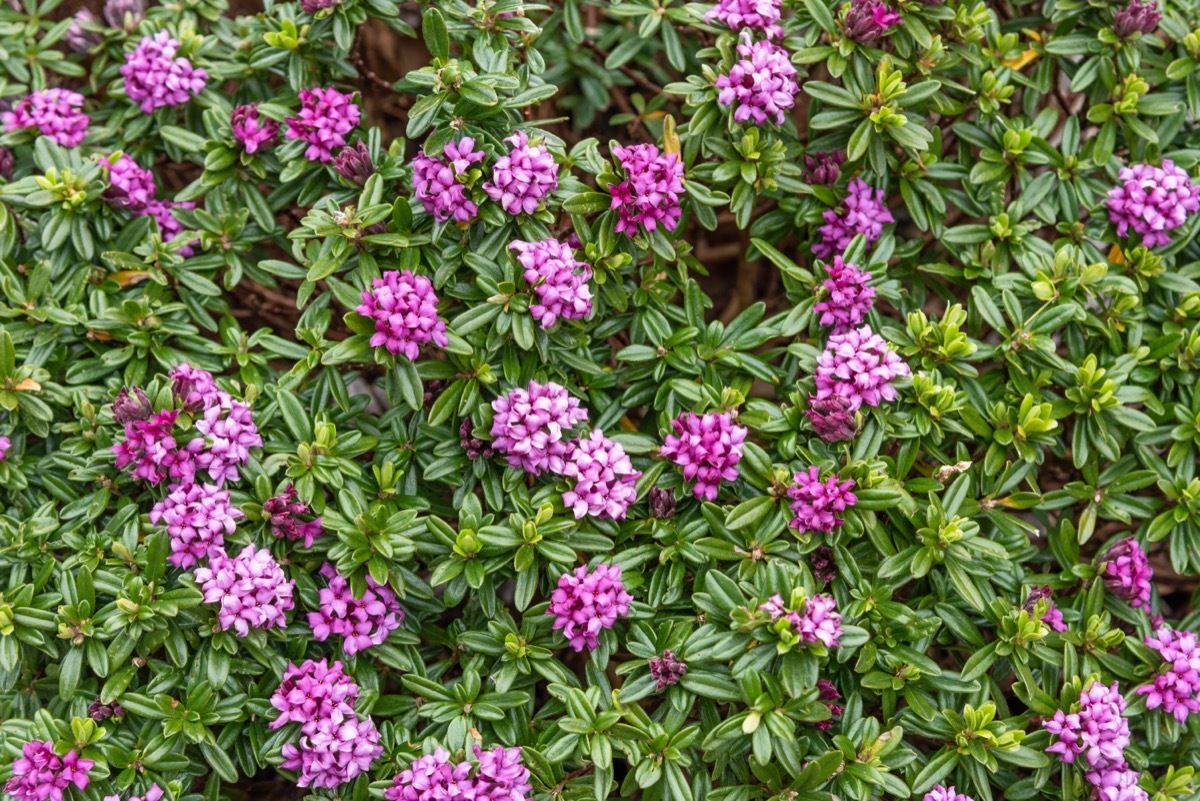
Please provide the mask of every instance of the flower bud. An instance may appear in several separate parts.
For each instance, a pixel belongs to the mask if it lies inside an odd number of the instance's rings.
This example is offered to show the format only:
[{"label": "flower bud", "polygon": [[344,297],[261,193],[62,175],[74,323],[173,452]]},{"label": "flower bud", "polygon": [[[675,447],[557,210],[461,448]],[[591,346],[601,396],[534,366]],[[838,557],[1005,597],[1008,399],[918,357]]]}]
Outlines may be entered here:
[{"label": "flower bud", "polygon": [[857,425],[854,416],[849,410],[850,402],[845,396],[833,395],[822,399],[810,398],[810,408],[806,412],[815,433],[828,443],[852,440],[857,432]]},{"label": "flower bud", "polygon": [[655,518],[662,519],[670,518],[674,516],[676,508],[676,500],[673,491],[668,489],[661,489],[656,487],[650,489],[649,496],[649,503],[651,515]]},{"label": "flower bud", "polygon": [[144,392],[139,387],[134,387],[131,394],[128,389],[122,387],[112,405],[112,411],[115,422],[122,425],[132,422],[148,420],[153,412],[153,407]]},{"label": "flower bud", "polygon": [[360,141],[342,148],[333,160],[333,165],[336,171],[344,178],[361,186],[365,184],[375,170],[370,153],[364,142]]}]

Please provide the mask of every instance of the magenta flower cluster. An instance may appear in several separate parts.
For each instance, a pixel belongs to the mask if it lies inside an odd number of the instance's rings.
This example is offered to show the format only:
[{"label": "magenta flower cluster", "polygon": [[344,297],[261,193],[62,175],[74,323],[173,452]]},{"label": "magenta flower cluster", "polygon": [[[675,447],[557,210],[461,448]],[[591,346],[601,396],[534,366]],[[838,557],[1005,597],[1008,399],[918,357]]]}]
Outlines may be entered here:
[{"label": "magenta flower cluster", "polygon": [[854,236],[861,234],[868,245],[882,237],[883,226],[895,223],[893,215],[885,204],[883,189],[872,189],[862,178],[854,178],[847,187],[848,192],[840,212],[832,209],[823,212],[825,223],[817,230],[822,240],[813,245],[813,252],[818,258],[827,259],[845,252]]},{"label": "magenta flower cluster", "polygon": [[788,488],[788,496],[791,500],[790,506],[793,517],[788,526],[802,532],[829,532],[843,524],[841,514],[858,502],[852,490],[856,483],[851,478],[840,482],[836,475],[831,475],[824,480],[820,479],[820,468],[811,465],[807,470],[795,473],[793,485]]},{"label": "magenta flower cluster", "polygon": [[642,473],[633,468],[631,460],[620,444],[606,438],[601,430],[595,428],[588,437],[577,440],[563,469],[563,475],[573,482],[573,486],[562,494],[564,503],[578,520],[588,515],[615,520],[623,519],[629,506],[637,499],[636,482]]},{"label": "magenta flower cluster", "polygon": [[1152,682],[1137,688],[1136,693],[1147,696],[1146,705],[1148,709],[1160,708],[1183,724],[1191,714],[1200,713],[1200,646],[1197,635],[1191,631],[1178,632],[1163,626],[1151,637],[1145,638],[1146,645],[1158,652],[1162,662],[1162,666]]},{"label": "magenta flower cluster", "polygon": [[126,154],[122,154],[117,160],[108,166],[109,180],[110,185],[104,196],[107,202],[114,207],[127,209],[136,215],[145,214],[148,207],[155,199],[156,189],[153,174],[148,170],[143,169],[135,160]]},{"label": "magenta flower cluster", "polygon": [[716,82],[719,104],[734,107],[733,120],[742,123],[749,121],[758,126],[771,122],[777,125],[783,124],[787,111],[793,107],[799,88],[795,80],[796,70],[784,48],[768,40],[752,40],[749,32],[744,31],[737,52],[740,58],[727,73],[719,76]]},{"label": "magenta flower cluster", "polygon": [[922,801],[975,801],[970,797],[957,791],[953,785],[947,787],[938,783],[928,792],[924,796]]},{"label": "magenta flower cluster", "polygon": [[225,536],[234,534],[237,520],[244,514],[230,503],[230,492],[209,484],[189,483],[171,485],[165,498],[154,505],[149,517],[152,524],[165,526],[170,538],[171,555],[167,558],[171,564],[184,569],[192,567],[202,560],[222,551]]},{"label": "magenta flower cluster", "polygon": [[883,0],[852,0],[847,6],[843,24],[843,31],[845,36],[859,43],[868,44],[879,38],[901,22],[900,14]]},{"label": "magenta flower cluster", "polygon": [[523,269],[523,277],[532,289],[534,297],[529,307],[531,316],[544,329],[551,329],[559,319],[585,319],[592,313],[592,293],[588,283],[592,276],[592,268],[587,264],[577,260],[575,252],[568,246],[555,239],[548,239],[539,242],[515,241],[509,245]]},{"label": "magenta flower cluster", "polygon": [[267,149],[276,142],[281,125],[276,121],[260,114],[256,104],[237,106],[231,114],[231,124],[233,136],[242,146],[246,153],[252,154],[261,149]]},{"label": "magenta flower cluster", "polygon": [[702,415],[687,411],[672,422],[673,433],[667,435],[659,451],[662,456],[682,467],[685,480],[695,482],[693,493],[699,499],[715,501],[721,481],[735,481],[739,474],[738,466],[743,454],[743,444],[748,433],[745,427],[735,424],[729,412],[710,412]]},{"label": "magenta flower cluster", "polygon": [[614,229],[631,237],[636,236],[639,225],[647,232],[654,232],[660,224],[668,231],[674,231],[682,217],[681,198],[684,192],[684,166],[677,153],[661,153],[654,144],[638,144],[630,146],[616,146],[612,151],[626,176],[625,180],[610,186],[611,208],[617,210],[618,218]]},{"label": "magenta flower cluster", "polygon": [[332,87],[309,89],[299,91],[301,107],[296,116],[286,119],[286,138],[306,142],[305,156],[308,160],[327,163],[333,159],[333,151],[347,144],[346,135],[355,129],[360,121],[360,110],[350,94],[345,94]]},{"label": "magenta flower cluster", "polygon": [[821,398],[809,396],[809,409],[805,412],[815,433],[826,442],[839,442],[853,439],[857,432],[857,422],[854,415],[850,410],[851,403],[848,398],[836,394]]},{"label": "magenta flower cluster", "polygon": [[[124,801],[159,801],[164,797],[165,792],[156,782],[149,787],[143,796],[131,796]],[[120,797],[114,794],[104,797],[103,801],[121,801]]]},{"label": "magenta flower cluster", "polygon": [[219,485],[226,481],[237,482],[240,478],[240,467],[248,463],[250,458],[249,449],[262,447],[263,442],[254,422],[252,412],[248,406],[225,395],[220,404],[210,406],[205,410],[202,418],[196,421],[195,428],[203,436],[190,441],[187,448],[194,455],[197,468],[207,471],[210,478]]},{"label": "magenta flower cluster", "polygon": [[836,395],[845,398],[849,404],[847,411],[855,411],[863,405],[875,407],[886,401],[896,400],[897,393],[894,383],[899,378],[911,376],[910,368],[887,344],[883,338],[873,332],[868,325],[830,336],[825,349],[818,358],[815,378],[817,399],[822,400]]},{"label": "magenta flower cluster", "polygon": [[410,270],[384,272],[381,278],[372,279],[373,290],[362,292],[363,303],[356,308],[357,313],[374,319],[376,332],[369,341],[372,347],[383,347],[393,355],[403,354],[411,362],[419,357],[419,346],[433,342],[443,347],[449,344],[445,322],[438,316],[437,307],[438,299],[431,282],[427,277],[414,275]]},{"label": "magenta flower cluster", "polygon": [[490,434],[494,439],[493,448],[505,456],[509,465],[535,475],[545,472],[563,475],[572,446],[567,434],[571,429],[587,420],[588,414],[563,386],[553,382],[542,384],[532,380],[526,388],[517,388],[491,402],[494,413]]},{"label": "magenta flower cluster", "polygon": [[343,672],[341,662],[334,662],[333,666],[309,660],[299,667],[290,665],[271,700],[273,706],[281,711],[280,717],[270,725],[275,729],[287,722],[301,723],[301,736],[297,742],[284,744],[282,751],[282,768],[299,772],[297,784],[301,787],[334,788],[369,770],[375,759],[383,753],[379,733],[370,717],[359,717],[352,705],[358,694],[358,686]]},{"label": "magenta flower cluster", "polygon": [[872,275],[855,264],[844,261],[839,254],[826,268],[829,277],[822,282],[823,292],[813,308],[815,313],[819,314],[819,324],[829,328],[836,334],[843,333],[864,323],[873,305],[876,289],[867,285]]},{"label": "magenta flower cluster", "polygon": [[1103,556],[1103,579],[1107,590],[1118,597],[1128,601],[1132,607],[1149,609],[1152,593],[1153,572],[1146,553],[1135,539],[1127,538],[1119,541],[1106,550]]},{"label": "magenta flower cluster", "polygon": [[1157,0],[1131,0],[1126,7],[1117,11],[1114,17],[1113,30],[1120,38],[1129,38],[1139,34],[1151,34],[1157,29],[1162,19],[1162,13],[1158,6]]},{"label": "magenta flower cluster", "polygon": [[434,752],[415,759],[409,766],[393,779],[393,786],[384,791],[384,797],[389,801],[452,801],[456,799],[474,799],[478,801],[526,801],[532,789],[529,770],[523,765],[520,747],[507,748],[496,746],[486,751],[476,744],[474,750],[477,766],[466,760],[454,763],[449,752],[439,746]]},{"label": "magenta flower cluster", "polygon": [[782,13],[782,0],[720,0],[705,13],[705,22],[710,23],[717,22],[734,31],[749,29],[761,31],[771,38],[782,37],[782,28],[779,24]]},{"label": "magenta flower cluster", "polygon": [[8,453],[12,446],[11,439],[6,436],[0,436],[0,461],[3,461],[7,459]]},{"label": "magenta flower cluster", "polygon": [[391,632],[399,628],[406,616],[390,587],[376,583],[369,575],[366,580],[367,586],[361,597],[356,597],[347,580],[338,573],[332,564],[326,563],[319,573],[328,580],[328,586],[319,592],[319,610],[308,614],[308,621],[313,630],[315,640],[322,642],[332,635],[342,636],[344,653],[351,656],[370,647],[383,644]]},{"label": "magenta flower cluster", "polygon": [[476,140],[471,137],[465,137],[456,143],[452,142],[446,145],[441,158],[431,158],[422,151],[415,156],[412,163],[414,194],[422,203],[425,210],[440,223],[453,218],[457,223],[467,223],[477,215],[478,207],[471,199],[464,184],[459,181],[459,177],[467,175],[471,165],[484,159],[485,152],[475,149]]},{"label": "magenta flower cluster", "polygon": [[601,629],[612,629],[617,619],[627,615],[632,597],[625,589],[621,576],[621,568],[617,565],[601,563],[590,573],[585,565],[562,575],[546,613],[554,617],[552,629],[561,631],[576,652],[596,649]]},{"label": "magenta flower cluster", "polygon": [[184,104],[203,90],[209,76],[204,69],[193,66],[188,59],[178,55],[181,43],[172,38],[167,31],[163,30],[151,36],[144,37],[132,52],[126,55],[126,63],[120,67],[120,73],[125,79],[125,93],[130,100],[139,104],[142,111],[148,114],[159,108]]},{"label": "magenta flower cluster", "polygon": [[1077,712],[1056,711],[1053,717],[1044,721],[1045,730],[1058,739],[1046,748],[1046,752],[1058,754],[1062,762],[1072,764],[1078,760],[1082,765],[1085,777],[1094,789],[1097,797],[1117,801],[1145,801],[1148,795],[1137,786],[1138,773],[1129,768],[1125,759],[1125,750],[1131,744],[1128,722],[1123,716],[1126,705],[1116,681],[1108,685],[1094,680],[1081,694]]},{"label": "magenta flower cluster", "polygon": [[293,609],[294,580],[290,580],[267,549],[256,549],[254,545],[248,545],[235,557],[229,558],[222,547],[210,555],[208,567],[196,568],[194,576],[203,593],[205,603],[219,603],[218,620],[222,630],[234,629],[239,636],[248,636],[250,628],[287,628],[286,612]]},{"label": "magenta flower cluster", "polygon": [[757,608],[768,613],[772,621],[785,620],[790,630],[797,635],[800,642],[807,644],[819,644],[827,648],[838,646],[843,632],[840,615],[836,610],[836,600],[829,594],[818,594],[803,600],[798,608],[789,609],[781,595],[775,594]]},{"label": "magenta flower cluster", "polygon": [[191,479],[194,469],[186,452],[180,453],[173,435],[174,427],[178,412],[173,410],[162,410],[143,420],[135,420],[125,424],[125,438],[111,447],[112,452],[116,454],[116,468],[123,469],[132,465],[131,473],[134,478],[156,485],[169,477],[175,479]]},{"label": "magenta flower cluster", "polygon": [[186,362],[171,369],[169,376],[172,381],[172,392],[181,408],[193,413],[200,412],[223,403],[228,396],[219,389],[212,374],[205,370],[193,367]]},{"label": "magenta flower cluster", "polygon": [[525,131],[517,131],[503,141],[513,145],[509,153],[499,158],[493,167],[491,180],[483,184],[484,191],[510,215],[532,214],[540,207],[546,197],[557,188],[559,166],[543,143],[531,143]]},{"label": "magenta flower cluster", "polygon": [[76,147],[86,138],[90,117],[82,111],[85,98],[79,93],[59,88],[51,88],[34,92],[14,104],[11,109],[0,114],[0,120],[3,124],[5,132],[24,129],[35,129],[42,135],[65,147]]},{"label": "magenta flower cluster", "polygon": [[278,538],[293,541],[303,541],[305,548],[311,548],[315,539],[323,535],[322,518],[318,516],[309,521],[303,521],[299,517],[308,515],[310,510],[305,501],[299,500],[295,489],[290,483],[283,492],[267,500],[262,507],[263,516],[268,520],[273,535]]},{"label": "magenta flower cluster", "polygon": [[34,741],[24,744],[21,756],[12,763],[12,776],[5,785],[4,791],[16,801],[62,801],[66,789],[73,785],[80,790],[86,789],[90,782],[89,773],[95,764],[93,760],[85,759],[71,749],[64,757],[57,754],[52,741]]},{"label": "magenta flower cluster", "polygon": [[1185,225],[1189,216],[1200,210],[1200,186],[1194,185],[1188,173],[1168,159],[1163,159],[1161,167],[1148,164],[1136,164],[1119,169],[1119,179],[1121,183],[1109,190],[1106,203],[1110,220],[1117,227],[1117,235],[1123,238],[1129,236],[1130,230],[1142,237],[1142,244],[1149,248],[1170,244],[1169,232]]}]

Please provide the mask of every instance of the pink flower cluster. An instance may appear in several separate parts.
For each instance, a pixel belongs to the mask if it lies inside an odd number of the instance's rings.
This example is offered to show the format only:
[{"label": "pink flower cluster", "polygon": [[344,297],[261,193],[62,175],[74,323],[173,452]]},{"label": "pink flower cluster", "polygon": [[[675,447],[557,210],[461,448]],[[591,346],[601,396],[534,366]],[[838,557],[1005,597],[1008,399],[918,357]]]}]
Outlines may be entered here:
[{"label": "pink flower cluster", "polygon": [[301,736],[298,742],[284,744],[282,768],[300,772],[297,784],[301,787],[334,788],[369,770],[374,761],[383,752],[379,733],[370,717],[359,718],[352,705],[358,694],[358,685],[344,673],[340,661],[328,666],[325,660],[318,662],[308,660],[299,667],[290,665],[271,700],[273,706],[281,711],[281,716],[269,726],[276,729],[288,722],[301,723]]},{"label": "pink flower cluster", "polygon": [[220,404],[210,406],[205,410],[202,418],[196,421],[195,428],[203,437],[191,440],[188,445],[190,452],[194,454],[197,467],[207,471],[210,478],[218,484],[228,481],[237,482],[240,478],[239,467],[248,463],[250,458],[249,449],[263,447],[263,441],[253,420],[252,410],[248,406],[225,395]]},{"label": "pink flower cluster", "polygon": [[817,230],[823,240],[813,245],[813,252],[818,258],[827,259],[844,252],[855,235],[862,234],[867,244],[877,241],[882,235],[883,226],[896,222],[885,204],[883,190],[871,188],[862,178],[855,178],[847,186],[848,193],[840,213],[836,210],[827,210],[822,214],[826,222]]},{"label": "pink flower cluster", "polygon": [[458,223],[467,223],[477,215],[479,207],[471,200],[466,188],[458,179],[468,173],[472,164],[482,161],[486,155],[483,151],[475,149],[476,141],[473,137],[465,137],[456,143],[452,142],[446,145],[441,158],[431,158],[422,151],[415,156],[412,163],[414,194],[421,202],[426,212],[430,214],[440,223],[452,218]]},{"label": "pink flower cluster", "polygon": [[872,275],[852,263],[844,262],[839,254],[826,268],[829,277],[822,282],[823,293],[813,308],[815,313],[820,314],[819,324],[831,328],[836,335],[862,324],[871,310],[875,296],[875,289],[867,285]]},{"label": "pink flower cluster", "polygon": [[852,490],[856,483],[850,479],[840,482],[835,474],[822,481],[818,466],[810,466],[807,471],[794,473],[794,483],[788,490],[791,510],[794,516],[788,526],[802,532],[829,532],[843,524],[841,513],[858,502]]},{"label": "pink flower cluster", "polygon": [[186,452],[180,453],[173,435],[173,431],[178,412],[173,410],[162,410],[143,420],[135,420],[125,424],[125,438],[111,447],[111,451],[116,455],[116,468],[122,469],[132,465],[131,473],[133,477],[155,485],[168,478],[189,480],[194,471]]},{"label": "pink flower cluster", "polygon": [[139,105],[144,113],[148,114],[159,108],[184,104],[202,91],[209,76],[204,69],[195,67],[188,59],[177,55],[181,44],[163,29],[152,36],[145,36],[133,51],[126,56],[126,63],[120,67],[120,73],[125,79],[125,91],[128,98]]},{"label": "pink flower cluster", "polygon": [[682,467],[685,480],[696,480],[693,492],[697,498],[712,501],[716,500],[720,481],[735,481],[739,474],[738,466],[743,454],[743,444],[748,433],[745,427],[734,424],[730,412],[712,412],[701,415],[688,411],[672,421],[673,434],[668,434],[659,452],[662,456]]},{"label": "pink flower cluster", "polygon": [[476,744],[474,751],[478,764],[474,767],[470,761],[453,762],[449,752],[439,746],[433,753],[418,758],[393,779],[393,786],[383,792],[387,801],[453,801],[457,799],[475,799],[479,801],[526,801],[532,789],[529,770],[522,764],[520,747],[506,748],[499,745],[486,752]]},{"label": "pink flower cluster", "polygon": [[234,138],[241,144],[246,153],[252,154],[261,149],[266,149],[275,143],[280,129],[280,124],[276,121],[260,114],[256,104],[237,106],[231,114],[231,125]]},{"label": "pink flower cluster", "polygon": [[85,759],[72,750],[64,756],[57,755],[52,741],[33,741],[25,744],[22,749],[22,755],[12,763],[12,776],[5,785],[4,791],[16,801],[62,801],[64,791],[73,784],[80,790],[86,789],[90,781],[88,774],[95,764],[93,760]]},{"label": "pink flower cluster", "polygon": [[788,609],[781,595],[776,594],[759,606],[759,610],[767,612],[773,621],[786,620],[791,631],[798,635],[800,642],[808,644],[820,644],[827,648],[838,646],[842,633],[841,616],[836,610],[836,600],[829,594],[818,594],[804,600],[800,608]]},{"label": "pink flower cluster", "polygon": [[90,118],[83,111],[84,97],[79,93],[59,88],[51,88],[34,92],[14,104],[11,109],[0,114],[0,119],[6,132],[23,129],[36,128],[40,134],[65,147],[78,146],[86,137]]},{"label": "pink flower cluster", "polygon": [[149,516],[151,523],[165,526],[170,537],[171,551],[168,561],[177,567],[186,569],[195,565],[201,560],[221,552],[225,536],[234,534],[237,520],[244,514],[230,503],[230,492],[209,484],[187,483],[170,485],[167,497],[155,504]]},{"label": "pink flower cluster", "polygon": [[668,231],[674,231],[682,217],[681,198],[684,192],[684,166],[677,153],[661,153],[654,144],[639,144],[627,147],[617,146],[612,151],[626,176],[625,180],[610,186],[611,209],[616,209],[619,217],[614,229],[631,237],[636,236],[639,225],[647,232],[654,232],[660,224]]},{"label": "pink flower cluster", "polygon": [[150,171],[142,168],[136,161],[126,154],[122,154],[117,161],[108,166],[109,179],[110,185],[104,196],[107,202],[114,207],[127,209],[136,214],[146,214],[145,210],[155,198],[156,190],[153,175]]},{"label": "pink flower cluster", "polygon": [[297,115],[286,119],[286,138],[306,142],[308,146],[305,151],[305,157],[311,161],[330,162],[333,157],[333,151],[347,145],[346,135],[360,123],[360,108],[352,100],[352,95],[343,93],[334,88],[317,88],[299,91],[301,107]]},{"label": "pink flower cluster", "polygon": [[386,271],[381,278],[373,279],[373,289],[362,293],[363,303],[356,308],[357,313],[374,319],[376,332],[369,341],[372,347],[384,347],[393,355],[403,354],[409,361],[417,361],[420,346],[432,342],[443,347],[449,344],[445,323],[438,315],[437,306],[438,300],[431,282],[427,277],[414,275],[411,271]]},{"label": "pink flower cluster", "polygon": [[1109,190],[1106,202],[1110,220],[1117,227],[1117,235],[1123,238],[1129,235],[1129,229],[1142,236],[1142,243],[1147,247],[1167,245],[1171,240],[1168,232],[1183,226],[1190,215],[1200,211],[1200,186],[1194,185],[1188,173],[1168,159],[1163,159],[1161,167],[1148,164],[1136,164],[1119,169],[1120,184]]},{"label": "pink flower cluster", "polygon": [[974,801],[971,797],[958,792],[954,786],[946,786],[939,784],[933,787],[929,792],[924,795],[922,801]]},{"label": "pink flower cluster", "polygon": [[559,167],[550,151],[542,144],[532,144],[524,131],[517,131],[505,140],[513,146],[508,154],[497,159],[492,171],[492,180],[483,184],[484,191],[510,215],[533,214],[541,205],[546,197],[557,188]]},{"label": "pink flower cluster", "polygon": [[1147,795],[1136,784],[1139,774],[1128,767],[1124,752],[1131,742],[1128,721],[1122,716],[1126,706],[1116,681],[1106,686],[1102,682],[1094,681],[1081,693],[1078,712],[1066,713],[1060,709],[1042,725],[1058,740],[1046,748],[1046,752],[1058,754],[1062,762],[1072,764],[1080,757],[1085,771],[1085,777],[1095,790],[1097,797],[1117,801],[1145,801]]},{"label": "pink flower cluster", "polygon": [[873,332],[868,325],[829,337],[826,348],[818,358],[816,373],[816,397],[820,400],[836,395],[843,397],[850,403],[847,411],[855,411],[864,404],[873,407],[878,406],[884,401],[894,401],[898,395],[892,383],[899,378],[912,375],[909,367],[887,344],[883,338]]},{"label": "pink flower cluster", "polygon": [[532,380],[526,388],[517,388],[493,401],[494,416],[490,432],[495,450],[506,456],[509,465],[535,475],[545,472],[563,475],[572,446],[566,435],[569,430],[587,420],[588,414],[563,386],[553,382],[542,384]]},{"label": "pink flower cluster", "polygon": [[355,597],[348,581],[338,573],[332,564],[326,563],[319,572],[328,580],[328,586],[319,592],[319,611],[308,613],[308,621],[313,630],[314,639],[322,643],[332,634],[342,636],[344,653],[351,656],[372,646],[383,644],[391,632],[399,628],[406,616],[390,587],[376,583],[371,577],[367,576],[367,587],[361,597]]},{"label": "pink flower cluster", "polygon": [[590,574],[586,566],[578,566],[574,572],[565,573],[560,577],[557,589],[553,592],[547,614],[554,616],[553,629],[562,631],[570,646],[577,652],[596,649],[600,630],[613,628],[617,619],[627,615],[632,597],[625,589],[619,566],[601,563]]},{"label": "pink flower cluster", "polygon": [[[164,797],[165,792],[156,782],[149,787],[143,796],[131,796],[125,801],[159,801]],[[105,797],[102,801],[121,801],[120,797],[114,794]]]},{"label": "pink flower cluster", "polygon": [[1103,556],[1103,579],[1107,590],[1117,596],[1130,602],[1131,607],[1149,609],[1152,595],[1152,586],[1153,572],[1146,553],[1135,539],[1127,538],[1117,542],[1107,550]]},{"label": "pink flower cluster", "polygon": [[704,18],[707,24],[716,21],[732,30],[753,29],[762,31],[770,38],[782,37],[782,28],[779,24],[782,12],[782,0],[720,0],[707,11]]},{"label": "pink flower cluster", "polygon": [[1145,644],[1158,652],[1163,662],[1158,674],[1151,683],[1138,687],[1136,693],[1147,696],[1146,705],[1148,709],[1161,708],[1182,724],[1190,714],[1200,713],[1200,646],[1197,635],[1192,632],[1177,632],[1162,626],[1153,637],[1146,637]]},{"label": "pink flower cluster", "polygon": [[882,0],[850,0],[843,22],[843,32],[846,37],[863,44],[870,43],[887,33],[892,28],[901,23],[901,15]]},{"label": "pink flower cluster", "polygon": [[247,545],[235,558],[229,558],[221,547],[210,554],[209,566],[196,569],[194,576],[204,595],[204,603],[219,603],[218,620],[223,631],[233,628],[240,637],[248,636],[250,628],[287,628],[286,612],[293,608],[294,579],[290,581],[267,549],[257,550],[254,545]]},{"label": "pink flower cluster", "polygon": [[606,438],[601,430],[595,429],[589,437],[577,439],[563,469],[563,475],[573,481],[573,487],[562,494],[564,504],[571,509],[577,520],[588,515],[617,520],[623,519],[629,506],[636,500],[636,482],[642,473],[633,468],[631,460],[620,444]]},{"label": "pink flower cluster", "polygon": [[193,413],[203,411],[214,406],[223,404],[228,396],[219,389],[212,374],[200,368],[195,368],[187,363],[182,363],[171,370],[169,376],[172,381],[172,393],[183,409]]},{"label": "pink flower cluster", "polygon": [[777,125],[783,124],[787,111],[793,107],[799,88],[795,80],[796,71],[785,48],[767,40],[752,40],[749,31],[743,31],[741,43],[736,48],[741,59],[731,67],[729,72],[718,77],[715,86],[719,89],[718,102],[722,105],[735,106],[733,120],[742,123],[751,121],[758,127],[770,121]]},{"label": "pink flower cluster", "polygon": [[586,319],[592,312],[592,294],[588,282],[593,274],[589,265],[576,259],[575,252],[568,246],[555,239],[549,239],[538,242],[514,241],[508,247],[516,252],[518,261],[524,269],[523,276],[532,289],[534,296],[529,308],[532,317],[545,330],[552,328],[559,319]]},{"label": "pink flower cluster", "polygon": [[309,507],[303,500],[297,500],[295,489],[290,483],[283,492],[267,500],[263,505],[262,510],[264,517],[268,519],[273,535],[278,538],[293,541],[304,541],[304,548],[311,548],[315,539],[323,535],[322,519],[319,515],[310,521],[301,521],[300,516],[309,514]]},{"label": "pink flower cluster", "polygon": [[0,436],[0,461],[4,461],[7,457],[12,444],[10,438],[6,436]]},{"label": "pink flower cluster", "polygon": [[857,422],[854,415],[850,410],[851,403],[849,399],[840,395],[831,395],[825,398],[809,397],[809,409],[805,412],[815,433],[826,442],[839,442],[853,439],[857,432]]}]

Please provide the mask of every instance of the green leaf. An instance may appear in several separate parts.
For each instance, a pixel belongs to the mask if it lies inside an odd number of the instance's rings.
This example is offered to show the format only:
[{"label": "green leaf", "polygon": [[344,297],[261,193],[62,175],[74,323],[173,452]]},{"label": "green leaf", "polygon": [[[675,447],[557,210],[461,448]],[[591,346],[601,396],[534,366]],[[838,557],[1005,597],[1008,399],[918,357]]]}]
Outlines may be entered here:
[{"label": "green leaf", "polygon": [[436,59],[444,61],[448,59],[450,54],[450,46],[448,30],[444,18],[437,8],[431,7],[425,11],[422,20],[422,31],[424,42],[431,55]]}]

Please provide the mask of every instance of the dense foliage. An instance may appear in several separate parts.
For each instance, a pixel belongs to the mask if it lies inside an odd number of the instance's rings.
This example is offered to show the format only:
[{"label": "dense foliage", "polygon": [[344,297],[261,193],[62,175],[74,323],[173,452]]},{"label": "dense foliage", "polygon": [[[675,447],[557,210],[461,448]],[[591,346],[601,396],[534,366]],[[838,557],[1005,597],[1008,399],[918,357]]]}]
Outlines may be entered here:
[{"label": "dense foliage", "polygon": [[[647,801],[1191,799],[1199,760],[1200,384],[1200,5],[1191,0],[722,0],[715,6],[666,0],[297,1],[231,11],[224,0],[113,0],[78,10],[53,0],[10,0],[0,14],[0,783],[13,799],[218,799],[278,771],[300,795],[416,801],[643,798]],[[365,63],[366,42],[425,62],[392,84]]]}]

